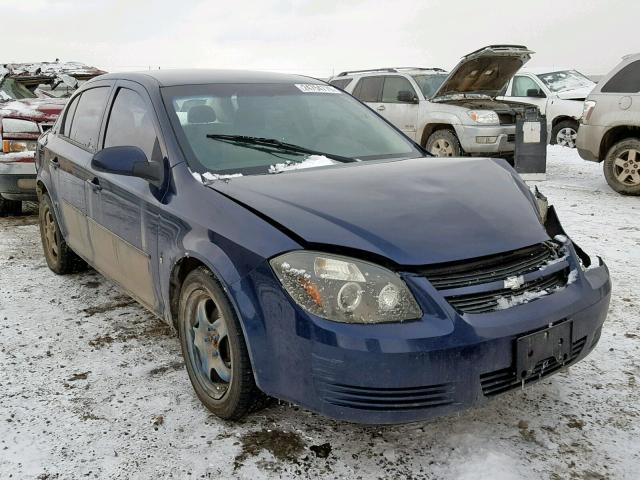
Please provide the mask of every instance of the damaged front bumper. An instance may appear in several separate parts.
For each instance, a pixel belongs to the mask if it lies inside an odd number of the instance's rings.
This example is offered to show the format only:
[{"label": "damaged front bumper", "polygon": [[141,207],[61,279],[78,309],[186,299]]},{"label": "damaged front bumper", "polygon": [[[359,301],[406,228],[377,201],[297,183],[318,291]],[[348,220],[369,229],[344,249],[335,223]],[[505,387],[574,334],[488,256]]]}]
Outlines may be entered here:
[{"label": "damaged front bumper", "polygon": [[515,125],[507,126],[460,125],[455,126],[457,136],[464,151],[469,154],[493,154],[514,152],[515,148]]},{"label": "damaged front bumper", "polygon": [[[611,289],[608,269],[599,258],[590,266],[591,259],[569,240],[565,238],[566,259],[572,278],[564,287],[530,302],[479,314],[460,313],[426,277],[415,273],[401,273],[425,314],[417,321],[383,324],[347,324],[328,321],[304,312],[283,291],[268,265],[264,264],[232,287],[231,292],[243,322],[257,385],[268,394],[289,401],[331,417],[360,423],[387,424],[411,422],[447,414],[484,403],[494,396],[546,377],[582,359],[596,346],[607,314]],[[563,323],[571,341],[563,358],[544,358],[525,376],[518,371],[517,350],[518,339]],[[551,207],[547,213],[547,225],[550,236],[565,235]]]}]

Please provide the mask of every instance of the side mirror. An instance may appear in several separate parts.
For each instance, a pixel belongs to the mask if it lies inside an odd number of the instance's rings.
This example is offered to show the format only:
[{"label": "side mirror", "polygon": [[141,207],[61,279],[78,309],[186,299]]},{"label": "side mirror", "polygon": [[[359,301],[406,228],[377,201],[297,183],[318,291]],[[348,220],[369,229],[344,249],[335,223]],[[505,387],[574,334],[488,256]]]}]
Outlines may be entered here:
[{"label": "side mirror", "polygon": [[144,179],[157,186],[161,186],[164,178],[164,169],[162,164],[155,162],[149,163],[145,154],[140,148],[133,146],[116,146],[105,148],[94,155],[91,162],[91,167],[98,171],[115,174],[136,177]]},{"label": "side mirror", "polygon": [[527,95],[525,96],[530,97],[541,98],[545,98],[546,96],[542,90],[536,89],[528,89],[526,93]]},{"label": "side mirror", "polygon": [[403,103],[411,103],[413,104],[418,103],[418,99],[412,92],[408,91],[399,91],[397,97],[397,101]]}]

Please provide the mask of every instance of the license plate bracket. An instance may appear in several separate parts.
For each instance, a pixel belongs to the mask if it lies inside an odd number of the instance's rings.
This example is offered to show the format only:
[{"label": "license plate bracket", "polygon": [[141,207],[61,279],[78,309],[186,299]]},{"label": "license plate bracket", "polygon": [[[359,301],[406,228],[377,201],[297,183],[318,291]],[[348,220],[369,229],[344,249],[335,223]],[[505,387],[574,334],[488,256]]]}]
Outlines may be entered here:
[{"label": "license plate bracket", "polygon": [[571,354],[572,336],[572,321],[566,321],[537,332],[517,338],[516,353],[516,371],[519,379],[524,381],[533,376],[540,376],[544,374],[544,371],[552,365],[554,358],[558,365],[562,365],[567,362]]}]

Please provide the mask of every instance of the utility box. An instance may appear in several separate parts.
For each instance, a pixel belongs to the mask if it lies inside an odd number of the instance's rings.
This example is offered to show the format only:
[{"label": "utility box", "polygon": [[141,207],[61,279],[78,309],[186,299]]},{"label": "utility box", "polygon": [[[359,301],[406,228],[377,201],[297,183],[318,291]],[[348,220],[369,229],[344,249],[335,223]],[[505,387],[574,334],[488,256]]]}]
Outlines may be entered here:
[{"label": "utility box", "polygon": [[516,171],[526,180],[544,180],[546,176],[547,132],[546,116],[540,114],[537,107],[526,107],[523,112],[519,113],[516,118],[516,135],[514,165]]}]

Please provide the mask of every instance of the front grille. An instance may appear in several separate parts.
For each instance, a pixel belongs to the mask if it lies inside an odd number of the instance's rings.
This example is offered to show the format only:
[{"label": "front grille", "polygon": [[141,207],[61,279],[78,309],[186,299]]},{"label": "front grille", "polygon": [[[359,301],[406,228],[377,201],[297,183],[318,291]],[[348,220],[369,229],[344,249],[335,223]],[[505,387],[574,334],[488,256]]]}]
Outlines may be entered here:
[{"label": "front grille", "polygon": [[446,297],[448,301],[458,312],[476,314],[485,313],[518,304],[518,296],[522,296],[526,294],[530,294],[529,301],[534,299],[538,293],[563,287],[567,281],[567,272],[566,269],[552,275],[534,280],[526,283],[521,287],[517,289],[502,289],[465,295],[453,296]]},{"label": "front grille", "polygon": [[445,383],[427,386],[404,388],[373,388],[321,382],[315,382],[322,398],[329,403],[338,406],[364,410],[391,410],[396,411],[424,409],[454,404],[454,383]]},{"label": "front grille", "polygon": [[420,274],[424,275],[437,290],[444,290],[463,287],[485,283],[525,274],[539,269],[547,263],[560,257],[560,253],[557,246],[551,242],[545,242],[528,247],[504,253],[462,261],[436,265],[421,269]]},{"label": "front grille", "polygon": [[[483,374],[480,377],[483,394],[488,397],[496,395],[521,386],[523,382],[518,378],[515,366],[506,368]],[[558,371],[563,365],[557,362],[554,356],[538,363],[534,369],[534,374],[524,381],[525,384],[544,378]],[[573,342],[571,353],[564,366],[566,366],[574,362],[578,357],[586,344],[587,336]],[[542,366],[545,361],[548,362],[547,367],[542,372]]]},{"label": "front grille", "polygon": [[507,142],[512,143],[514,143],[516,140],[516,135],[514,134],[508,134],[507,137]]},{"label": "front grille", "polygon": [[512,113],[498,113],[498,117],[499,119],[500,125],[514,125],[515,123],[515,115]]},{"label": "front grille", "polygon": [[469,260],[436,265],[420,269],[419,274],[425,276],[436,289],[444,292],[445,298],[457,311],[464,313],[484,313],[519,303],[514,297],[527,294],[527,301],[536,298],[535,294],[565,286],[568,273],[566,269],[528,282],[516,289],[504,288],[504,283],[499,284],[499,288],[490,288],[480,292],[460,294],[456,292],[447,292],[450,290],[496,282],[502,282],[511,277],[518,277],[539,270],[552,263],[562,259],[562,252],[554,242],[546,242],[508,252]]}]

